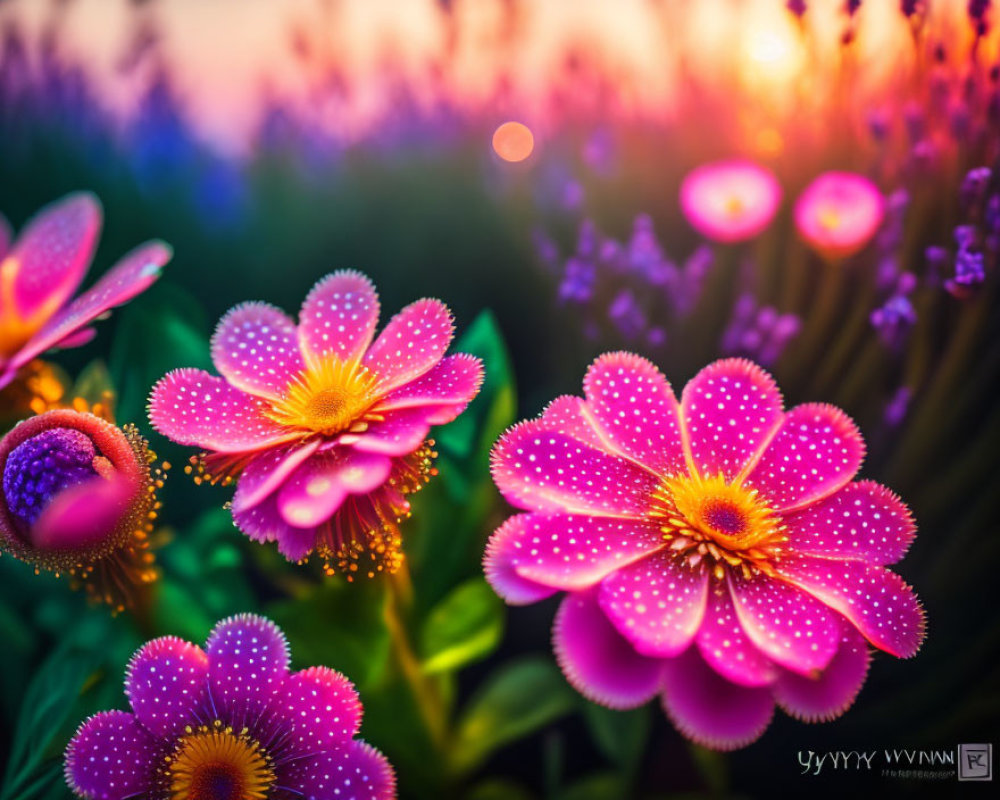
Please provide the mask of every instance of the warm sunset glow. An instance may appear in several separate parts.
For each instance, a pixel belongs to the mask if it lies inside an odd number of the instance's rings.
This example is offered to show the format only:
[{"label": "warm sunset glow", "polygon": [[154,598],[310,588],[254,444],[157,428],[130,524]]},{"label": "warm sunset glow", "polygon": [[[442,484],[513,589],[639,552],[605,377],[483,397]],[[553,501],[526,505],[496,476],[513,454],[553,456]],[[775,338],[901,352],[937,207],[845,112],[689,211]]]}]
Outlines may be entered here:
[{"label": "warm sunset glow", "polygon": [[531,155],[534,147],[534,138],[530,129],[524,124],[514,121],[508,121],[499,126],[494,133],[492,140],[493,149],[501,159],[510,162],[518,162],[523,161]]}]

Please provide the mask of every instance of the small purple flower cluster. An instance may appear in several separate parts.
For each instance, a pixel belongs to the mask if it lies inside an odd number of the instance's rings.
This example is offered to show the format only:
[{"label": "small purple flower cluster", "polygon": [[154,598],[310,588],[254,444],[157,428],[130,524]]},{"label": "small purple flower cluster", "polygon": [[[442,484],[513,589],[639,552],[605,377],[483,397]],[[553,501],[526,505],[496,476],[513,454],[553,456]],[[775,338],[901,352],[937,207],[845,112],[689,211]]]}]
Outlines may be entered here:
[{"label": "small purple flower cluster", "polygon": [[[955,252],[953,257],[946,247],[938,246],[928,247],[925,252],[930,278],[934,283],[941,283],[948,292],[961,299],[967,298],[984,282],[988,269],[995,264],[1000,247],[1000,191],[995,182],[992,170],[986,166],[969,170],[962,183],[959,192],[964,218],[954,229]],[[944,277],[948,268],[954,272],[950,277]]]},{"label": "small purple flower cluster", "polygon": [[752,292],[745,292],[738,297],[733,307],[732,316],[721,338],[720,349],[724,355],[741,355],[749,357],[766,366],[771,366],[778,360],[791,340],[798,334],[802,326],[801,319],[794,313],[781,313],[771,305],[760,306]]},{"label": "small purple flower cluster", "polygon": [[648,215],[640,215],[635,218],[631,235],[625,242],[601,234],[592,220],[584,219],[580,226],[575,252],[563,261],[558,246],[546,233],[536,233],[535,245],[539,259],[558,281],[558,304],[577,308],[583,316],[582,329],[590,339],[612,335],[632,344],[643,344],[656,348],[667,343],[667,330],[663,323],[684,318],[692,312],[702,294],[703,285],[715,262],[714,253],[706,246],[699,246],[680,264],[665,254]]}]

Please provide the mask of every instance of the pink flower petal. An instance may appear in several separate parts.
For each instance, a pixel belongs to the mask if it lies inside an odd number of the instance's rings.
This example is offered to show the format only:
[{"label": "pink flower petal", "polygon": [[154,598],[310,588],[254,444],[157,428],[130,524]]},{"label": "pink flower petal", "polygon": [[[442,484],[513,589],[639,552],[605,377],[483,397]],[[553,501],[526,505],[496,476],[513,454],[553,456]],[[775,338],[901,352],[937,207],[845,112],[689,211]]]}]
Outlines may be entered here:
[{"label": "pink flower petal", "polygon": [[88,327],[75,331],[56,343],[53,347],[59,349],[70,349],[82,346],[92,341],[96,334],[96,329],[92,327]]},{"label": "pink flower petal", "polygon": [[843,623],[844,632],[836,656],[817,678],[804,676],[784,670],[773,686],[773,696],[780,707],[792,716],[807,722],[828,721],[840,716],[852,705],[866,678],[870,659],[869,649],[865,640],[852,626]]},{"label": "pink flower petal", "polygon": [[154,241],[140,246],[125,256],[90,288],[53,316],[11,361],[18,365],[23,365],[40,354],[64,341],[111,309],[128,301],[146,289],[159,277],[161,269],[172,257],[172,250],[165,243]]},{"label": "pink flower petal", "polygon": [[517,514],[509,520],[504,539],[495,541],[487,559],[501,559],[519,575],[533,582],[561,590],[573,591],[584,589],[596,583],[613,571],[661,549],[664,545],[661,530],[655,525],[637,520],[539,513]]},{"label": "pink flower petal", "polygon": [[101,227],[101,208],[96,198],[90,193],[74,193],[42,209],[28,222],[0,267],[5,281],[12,279],[12,297],[3,299],[13,301],[13,311],[26,320],[39,317],[46,318],[52,315],[70,299],[80,284],[89,266]]},{"label": "pink flower petal", "polygon": [[651,362],[630,353],[616,352],[600,356],[588,370],[584,383],[587,404],[603,433],[619,451],[661,475],[687,472],[682,442],[679,405],[667,380]]},{"label": "pink flower petal", "polygon": [[348,742],[357,734],[361,724],[362,707],[353,685],[343,674],[329,668],[318,665],[289,675],[275,700],[287,726],[291,745],[297,753],[310,754],[334,749]]},{"label": "pink flower petal", "polygon": [[233,513],[243,512],[257,505],[276,492],[295,470],[319,449],[321,441],[317,438],[300,445],[292,445],[286,448],[278,448],[261,452],[251,460],[240,474],[232,503]]},{"label": "pink flower petal", "polygon": [[329,798],[343,798],[347,800],[391,800],[396,797],[395,776],[391,766],[382,754],[362,741],[352,741],[335,750],[299,760],[284,768],[288,774],[279,778],[282,785],[289,786],[297,796],[301,796],[305,800],[325,800]]},{"label": "pink flower petal", "polygon": [[208,696],[209,659],[200,647],[175,637],[162,637],[146,643],[133,657],[126,671],[125,691],[136,717],[147,730],[160,737],[172,737],[182,734],[186,726],[203,714]]},{"label": "pink flower petal", "polygon": [[567,595],[561,604],[554,623],[553,642],[557,660],[569,683],[588,699],[611,708],[622,709],[634,708],[645,703],[661,690],[662,661],[639,655],[628,641],[622,638],[598,605],[595,590]]},{"label": "pink flower petal", "polygon": [[572,436],[546,428],[541,420],[532,420],[517,424],[508,430],[494,447],[491,458],[492,475],[496,485],[508,501],[521,508],[608,516],[641,517],[649,510],[651,498],[658,485],[658,479],[647,470],[627,460],[585,445]]},{"label": "pink flower petal", "polygon": [[584,399],[571,395],[563,395],[552,401],[546,408],[538,420],[540,428],[555,431],[572,437],[597,450],[613,450],[610,442],[604,438],[598,429]]},{"label": "pink flower petal", "polygon": [[308,557],[316,547],[316,529],[302,529],[289,526],[286,528],[278,531],[276,539],[279,551],[290,563],[299,563]]},{"label": "pink flower petal", "polygon": [[885,487],[872,481],[866,480],[849,484],[839,491],[791,516],[786,517],[789,550],[798,554],[835,558],[851,558],[864,560],[877,565],[893,564],[902,558],[915,536],[915,525],[910,511],[898,496]]},{"label": "pink flower petal", "polygon": [[220,621],[210,634],[205,648],[210,660],[209,678],[213,707],[220,716],[235,727],[262,714],[285,681],[289,664],[289,649],[284,635],[276,625],[266,618],[250,614],[242,614]]},{"label": "pink flower petal", "polygon": [[864,443],[856,426],[842,411],[833,406],[822,404],[799,405],[786,413],[778,430],[766,447],[759,461],[746,478],[745,485],[755,488],[776,508],[787,511],[803,507],[836,491],[849,482],[859,469],[864,456]]},{"label": "pink flower petal", "polygon": [[739,359],[726,359],[717,361],[701,370],[685,387],[682,397],[682,409],[687,439],[696,469],[704,476],[714,476],[721,473],[727,480],[732,480],[754,460],[782,417],[782,397],[772,377],[750,361]]},{"label": "pink flower petal", "polygon": [[435,413],[426,419],[431,425],[445,424],[458,416],[478,392],[483,380],[483,367],[479,358],[462,353],[446,357],[419,378],[398,388],[384,397],[373,410],[379,413],[416,407],[420,408],[435,409]]},{"label": "pink flower petal", "polygon": [[826,667],[836,651],[841,636],[840,620],[825,605],[795,586],[759,573],[748,580],[732,571],[729,576],[729,584],[737,616],[748,637],[765,655],[786,668],[804,674],[808,674]]},{"label": "pink flower petal", "polygon": [[379,303],[375,288],[367,277],[353,270],[342,270],[328,275],[316,283],[304,301],[299,318],[299,336],[303,355],[307,360],[334,356],[344,361],[360,358],[371,342],[379,315]]},{"label": "pink flower petal", "polygon": [[924,612],[912,588],[893,572],[864,562],[795,556],[782,559],[776,566],[780,574],[843,615],[875,646],[898,657],[907,658],[917,653],[925,634]]},{"label": "pink flower petal", "polygon": [[388,413],[383,421],[371,423],[370,427],[362,434],[343,434],[338,441],[359,451],[390,456],[400,456],[407,455],[419,448],[430,432],[431,419],[437,418],[440,414],[433,407],[418,407],[404,409]]},{"label": "pink flower petal", "polygon": [[48,550],[70,550],[81,552],[89,548],[98,546],[113,535],[116,527],[138,491],[135,481],[121,474],[117,474],[109,478],[98,476],[60,492],[38,517],[30,532],[31,543],[36,548]]},{"label": "pink flower petal", "polygon": [[714,585],[708,596],[708,606],[696,639],[698,648],[705,661],[724,678],[739,685],[751,687],[770,685],[778,675],[778,669],[750,640],[736,614],[728,586],[724,585]]},{"label": "pink flower petal", "polygon": [[313,528],[329,520],[349,494],[367,494],[385,483],[391,471],[391,459],[381,455],[356,452],[345,447],[313,456],[295,471],[284,483],[277,495],[277,508],[288,525],[299,528]]},{"label": "pink flower petal", "polygon": [[751,688],[737,685],[726,680],[704,662],[696,648],[691,648],[677,657],[666,661],[664,665],[664,683],[663,706],[668,716],[680,732],[692,741],[715,750],[730,751],[746,746],[760,737],[772,719],[774,704],[769,687]]},{"label": "pink flower petal", "polygon": [[194,368],[181,368],[168,373],[153,388],[149,404],[149,419],[157,431],[178,444],[200,447],[219,452],[239,452],[257,450],[299,438],[299,434],[290,433],[264,415],[268,405],[263,399],[245,393],[229,384],[223,379]]},{"label": "pink flower petal", "polygon": [[522,518],[529,515],[516,515],[509,518],[493,534],[487,543],[483,565],[487,580],[500,597],[511,605],[528,605],[539,601],[554,594],[556,590],[525,578],[516,571],[510,555],[515,549],[514,542],[523,537],[524,523]]},{"label": "pink flower petal", "polygon": [[694,639],[706,611],[708,588],[708,577],[703,561],[693,566],[682,557],[661,550],[646,558],[617,570],[602,581],[599,594],[600,605],[616,628],[641,654],[652,657],[672,657],[683,651]]},{"label": "pink flower petal", "polygon": [[273,542],[289,527],[284,521],[278,511],[275,498],[272,496],[251,507],[238,510],[231,508],[233,521],[237,528],[253,540],[260,543]]},{"label": "pink flower petal", "polygon": [[249,302],[235,306],[219,321],[211,342],[212,358],[216,368],[229,383],[246,392],[278,400],[283,396],[290,382],[304,370],[305,366],[300,350],[296,325],[284,312],[266,303]]},{"label": "pink flower petal", "polygon": [[90,717],[78,730],[67,748],[65,771],[67,782],[75,793],[89,800],[123,800],[141,796],[149,791],[156,776],[155,766],[164,755],[160,744],[137,720],[133,715],[124,711],[105,711]]},{"label": "pink flower petal", "polygon": [[451,342],[454,328],[451,313],[442,302],[432,299],[423,299],[410,304],[391,319],[364,357],[363,362],[378,378],[380,391],[388,392],[418,378],[429,370],[442,359]]}]

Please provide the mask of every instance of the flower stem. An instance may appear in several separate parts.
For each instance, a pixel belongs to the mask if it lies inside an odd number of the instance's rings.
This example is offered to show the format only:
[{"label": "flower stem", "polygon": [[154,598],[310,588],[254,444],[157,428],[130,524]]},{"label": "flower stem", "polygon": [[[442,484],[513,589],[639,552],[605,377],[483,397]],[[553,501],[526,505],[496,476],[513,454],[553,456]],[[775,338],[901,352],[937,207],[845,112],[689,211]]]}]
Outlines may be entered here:
[{"label": "flower stem", "polygon": [[388,579],[388,599],[385,612],[385,621],[390,635],[393,655],[403,677],[409,686],[419,712],[435,749],[443,753],[447,735],[447,720],[441,691],[434,679],[424,673],[411,645],[406,622],[413,600],[413,590],[408,570],[405,564]]}]

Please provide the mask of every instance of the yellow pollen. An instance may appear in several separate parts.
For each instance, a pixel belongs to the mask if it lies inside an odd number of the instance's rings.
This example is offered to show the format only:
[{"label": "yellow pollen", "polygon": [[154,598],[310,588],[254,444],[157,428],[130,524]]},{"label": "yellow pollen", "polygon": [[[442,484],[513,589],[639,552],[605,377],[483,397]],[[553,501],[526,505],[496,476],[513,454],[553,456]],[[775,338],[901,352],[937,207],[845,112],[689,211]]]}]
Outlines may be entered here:
[{"label": "yellow pollen", "polygon": [[784,529],[779,516],[760,498],[756,490],[746,488],[738,482],[727,483],[721,475],[706,477],[685,475],[666,478],[656,493],[652,516],[658,519],[672,550],[709,555],[716,563],[716,575],[723,564],[738,568],[755,567],[766,571],[785,539]]},{"label": "yellow pollen", "polygon": [[334,356],[309,365],[290,382],[282,399],[273,403],[271,409],[264,413],[276,422],[287,427],[329,436],[351,430],[361,431],[377,417],[367,413],[378,398],[375,390],[376,378],[369,370],[355,361],[342,361]]},{"label": "yellow pollen", "polygon": [[275,780],[275,774],[269,758],[256,742],[250,739],[246,730],[237,732],[217,721],[213,726],[202,726],[196,730],[188,728],[186,734],[179,739],[175,752],[166,759],[166,774],[170,800],[265,800]]},{"label": "yellow pollen", "polygon": [[726,212],[730,217],[735,218],[741,216],[745,210],[745,205],[743,201],[740,197],[734,195],[727,198],[725,205]]},{"label": "yellow pollen", "polygon": [[841,216],[838,211],[830,207],[822,208],[818,217],[819,224],[824,229],[828,231],[833,231],[840,227],[841,223]]}]

